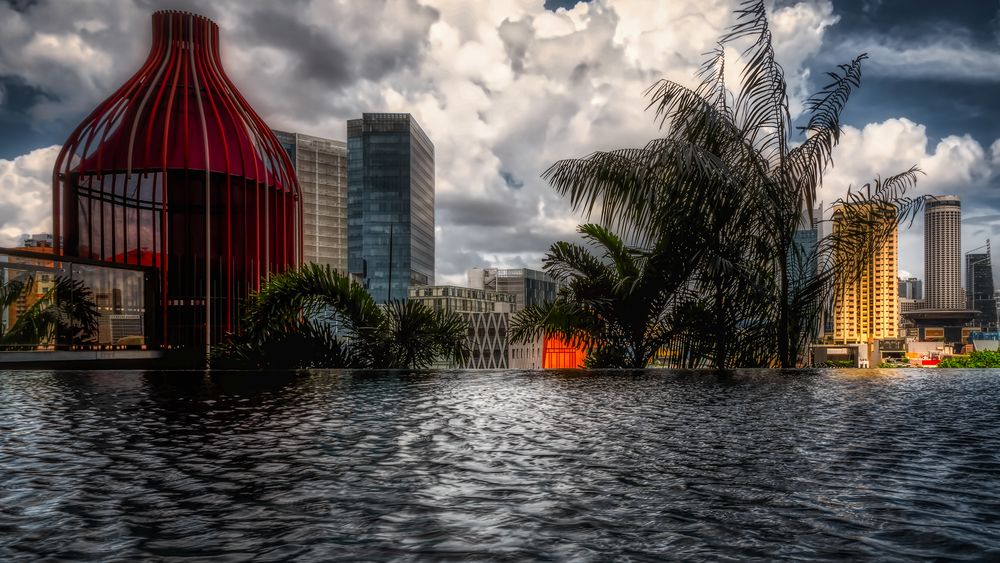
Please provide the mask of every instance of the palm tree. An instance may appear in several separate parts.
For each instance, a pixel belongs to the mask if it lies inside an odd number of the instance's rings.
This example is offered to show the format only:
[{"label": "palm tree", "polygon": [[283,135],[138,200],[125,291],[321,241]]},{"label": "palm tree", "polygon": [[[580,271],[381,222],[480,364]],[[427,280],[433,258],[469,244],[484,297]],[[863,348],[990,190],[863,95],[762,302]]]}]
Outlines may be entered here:
[{"label": "palm tree", "polygon": [[[809,334],[814,333],[837,285],[861,275],[872,258],[861,250],[876,248],[899,224],[919,212],[923,200],[904,195],[917,179],[915,168],[854,190],[834,204],[893,210],[894,224],[883,226],[883,215],[852,214],[861,224],[851,232],[834,234],[810,257],[795,250],[794,235],[803,225],[803,210],[813,210],[817,191],[840,138],[840,116],[852,91],[860,85],[863,54],[828,75],[831,82],[806,102],[802,127],[793,127],[783,71],[774,56],[764,0],[747,0],[737,11],[737,20],[702,67],[700,86],[692,89],[664,78],[647,91],[664,137],[649,142],[644,148],[595,153],[585,158],[559,161],[542,175],[577,209],[620,232],[639,247],[650,248],[663,238],[672,239],[696,220],[705,245],[688,286],[695,297],[684,305],[688,311],[699,311],[675,343],[688,352],[681,356],[722,368],[737,366],[794,366],[801,360]],[[734,91],[725,80],[726,47],[743,47],[741,77]],[[828,264],[834,249],[855,248],[855,252],[839,253],[835,276],[829,268],[816,275],[802,266],[808,263]],[[796,145],[791,140],[796,129],[803,137]]]},{"label": "palm tree", "polygon": [[461,363],[467,356],[467,323],[455,312],[433,311],[420,303],[395,301],[379,306],[362,286],[326,266],[310,264],[299,269],[272,276],[248,306],[244,316],[245,330],[211,351],[210,363],[216,367],[261,368],[345,368],[400,369],[426,368],[439,359]]},{"label": "palm tree", "polygon": [[[674,317],[675,307],[684,294],[683,287],[697,261],[699,250],[695,240],[662,239],[649,250],[626,246],[623,240],[605,227],[595,224],[585,224],[578,229],[586,242],[601,253],[595,256],[583,245],[559,241],[552,245],[544,261],[547,273],[565,284],[555,301],[525,308],[512,319],[510,332],[512,341],[524,343],[544,333],[556,333],[582,344],[588,352],[587,367],[643,368],[647,366],[655,353],[676,336]],[[692,258],[686,263],[680,258]]]},{"label": "palm tree", "polygon": [[[20,314],[10,326],[0,326],[0,345],[5,347],[32,348],[36,346],[52,343],[62,346],[78,346],[93,343],[93,336],[98,330],[99,315],[90,290],[81,280],[58,276],[50,287]],[[12,279],[0,284],[0,310],[8,310],[20,300],[26,300],[30,293],[35,291],[36,285],[34,276],[25,276],[20,279]]]}]

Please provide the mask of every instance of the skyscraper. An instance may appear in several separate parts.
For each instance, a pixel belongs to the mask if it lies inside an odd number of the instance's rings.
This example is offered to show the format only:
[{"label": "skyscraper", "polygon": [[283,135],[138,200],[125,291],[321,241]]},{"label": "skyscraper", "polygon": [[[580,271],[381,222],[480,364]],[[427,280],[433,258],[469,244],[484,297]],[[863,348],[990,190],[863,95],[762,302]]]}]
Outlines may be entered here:
[{"label": "skyscraper", "polygon": [[[898,334],[899,322],[898,269],[898,232],[894,226],[889,237],[876,252],[860,277],[849,279],[835,297],[833,337],[835,342],[847,342],[851,343],[866,342],[877,339],[896,338]],[[833,228],[835,232],[848,227],[845,223],[848,219],[838,206],[833,210]],[[896,217],[888,211],[884,220],[892,223]]]},{"label": "skyscraper", "polygon": [[986,328],[995,325],[997,315],[994,291],[993,276],[990,252],[984,253],[972,253],[966,254],[966,283],[967,309],[976,311],[976,323],[981,327]]},{"label": "skyscraper", "polygon": [[818,266],[818,259],[817,255],[820,236],[820,222],[822,218],[822,202],[819,207],[813,209],[811,213],[803,211],[800,228],[795,231],[792,245],[789,249],[788,256],[789,271],[793,288],[805,284],[816,275]]},{"label": "skyscraper", "polygon": [[961,310],[965,304],[962,297],[961,278],[961,208],[959,196],[949,195],[928,200],[925,205],[924,223],[925,277],[925,305],[926,309],[951,310]]},{"label": "skyscraper", "polygon": [[923,285],[922,281],[915,277],[905,278],[900,277],[899,280],[899,297],[914,300],[923,300]]},{"label": "skyscraper", "polygon": [[348,268],[351,273],[359,275],[375,300],[383,303],[390,299],[406,300],[410,285],[433,285],[435,248],[434,215],[434,146],[415,120],[410,114],[364,113],[362,119],[348,120]]},{"label": "skyscraper", "polygon": [[306,135],[275,130],[275,135],[288,154],[296,172],[302,193],[304,261],[327,265],[343,273],[347,272],[348,229],[347,224],[347,148],[344,142]]}]

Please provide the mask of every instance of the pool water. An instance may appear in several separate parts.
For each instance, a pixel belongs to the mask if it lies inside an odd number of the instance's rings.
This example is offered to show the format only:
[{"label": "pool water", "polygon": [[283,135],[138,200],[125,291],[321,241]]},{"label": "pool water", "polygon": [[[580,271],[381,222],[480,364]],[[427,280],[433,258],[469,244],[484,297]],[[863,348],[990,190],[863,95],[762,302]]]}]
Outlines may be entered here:
[{"label": "pool water", "polygon": [[745,371],[725,374],[649,370],[634,372],[305,372],[301,373],[199,372],[0,372],[0,560],[210,558],[237,560],[479,559],[599,561],[618,555],[636,560],[917,559],[1000,560],[1000,370]]}]

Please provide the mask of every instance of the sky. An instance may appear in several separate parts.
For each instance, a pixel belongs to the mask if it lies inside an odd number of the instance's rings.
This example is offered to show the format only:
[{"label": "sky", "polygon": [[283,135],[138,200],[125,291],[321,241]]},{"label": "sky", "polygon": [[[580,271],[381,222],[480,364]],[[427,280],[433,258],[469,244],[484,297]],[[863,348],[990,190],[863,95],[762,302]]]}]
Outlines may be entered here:
[{"label": "sky", "polygon": [[[346,137],[346,120],[375,111],[411,112],[436,145],[436,282],[464,284],[464,272],[473,266],[538,267],[547,248],[555,240],[575,238],[575,227],[583,221],[539,176],[555,161],[610,149],[640,146],[660,134],[644,99],[644,89],[662,77],[693,86],[698,66],[732,20],[738,0],[401,0],[287,0],[280,2],[241,0],[0,0],[0,246],[13,246],[24,233],[51,232],[51,174],[59,146],[86,114],[137,71],[150,46],[150,14],[157,9],[182,9],[206,15],[220,24],[225,69],[259,114],[271,127],[341,140]],[[844,114],[844,134],[821,189],[820,198],[831,203],[848,188],[919,165],[924,174],[913,194],[959,194],[963,202],[963,251],[970,251],[1000,233],[1000,109],[1000,0],[961,0],[942,5],[938,0],[775,0],[769,11],[777,56],[786,72],[794,115],[810,92],[824,86],[825,72],[868,52],[863,81]],[[900,235],[900,270],[923,278],[922,220]]]}]

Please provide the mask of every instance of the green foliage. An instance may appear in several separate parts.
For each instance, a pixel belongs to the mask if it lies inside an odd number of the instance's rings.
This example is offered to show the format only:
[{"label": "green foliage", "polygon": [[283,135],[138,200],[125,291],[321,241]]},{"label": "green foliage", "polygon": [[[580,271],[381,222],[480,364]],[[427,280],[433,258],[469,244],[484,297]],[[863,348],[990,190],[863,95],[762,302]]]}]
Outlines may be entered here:
[{"label": "green foliage", "polygon": [[832,368],[852,368],[856,367],[855,363],[850,360],[827,360],[825,363],[825,367]]},{"label": "green foliage", "polygon": [[[924,200],[905,197],[920,172],[915,168],[851,189],[835,205],[844,221],[812,251],[795,245],[795,231],[808,225],[803,212],[814,208],[817,190],[840,136],[839,118],[852,92],[860,85],[863,54],[829,74],[829,84],[807,100],[803,127],[792,126],[783,71],[774,57],[764,0],[748,0],[737,11],[737,21],[700,70],[701,84],[693,89],[666,79],[649,88],[650,105],[665,135],[638,149],[621,149],[555,163],[543,176],[574,208],[597,220],[602,229],[616,229],[624,241],[615,246],[592,236],[592,242],[604,248],[603,257],[587,255],[586,249],[563,242],[551,246],[545,268],[576,285],[555,306],[525,313],[519,323],[583,338],[591,351],[611,362],[641,363],[637,335],[662,326],[679,364],[685,367],[793,367],[801,362],[838,290],[859,278],[900,223],[913,219]],[[643,296],[657,295],[639,308],[652,307],[651,315],[619,334],[603,334],[595,319],[615,325],[617,319],[606,311],[643,302],[624,289],[638,277],[621,258],[626,255],[646,261],[641,272],[664,281],[643,287]],[[741,50],[743,67],[736,85],[726,84],[726,46]],[[601,349],[620,346],[619,355]],[[602,289],[588,294],[588,284]]]},{"label": "green foliage", "polygon": [[541,306],[530,306],[518,313],[511,322],[510,334],[513,341],[525,342],[543,333],[558,333],[583,344],[588,352],[587,367],[645,367],[657,350],[666,345],[674,335],[674,322],[671,314],[672,306],[691,270],[691,265],[681,261],[689,249],[678,240],[664,241],[644,250],[625,245],[623,240],[602,225],[588,224],[578,228],[585,242],[599,253],[594,254],[587,247],[566,242],[554,243],[545,258],[545,269],[555,278],[565,283],[556,300]]},{"label": "green foliage", "polygon": [[937,367],[942,368],[1000,368],[1000,351],[993,351],[986,350],[973,352],[966,356],[954,356],[943,358],[940,362]]},{"label": "green foliage", "polygon": [[[81,280],[61,277],[55,279],[52,286],[17,317],[13,324],[4,328],[0,325],[0,346],[9,349],[30,349],[40,345],[77,346],[91,344],[98,329],[99,315],[92,293]],[[36,288],[35,279],[29,275],[19,279],[12,279],[0,285],[0,310],[9,310],[20,299],[26,299]]]},{"label": "green foliage", "polygon": [[361,286],[326,266],[308,264],[299,269],[272,276],[248,305],[243,316],[243,330],[212,350],[209,359],[213,367],[244,369],[350,368],[399,369],[426,368],[439,358],[460,362],[468,356],[467,323],[458,313],[434,311],[419,303],[394,301],[380,307]]}]

